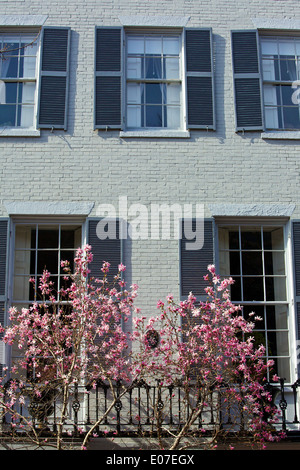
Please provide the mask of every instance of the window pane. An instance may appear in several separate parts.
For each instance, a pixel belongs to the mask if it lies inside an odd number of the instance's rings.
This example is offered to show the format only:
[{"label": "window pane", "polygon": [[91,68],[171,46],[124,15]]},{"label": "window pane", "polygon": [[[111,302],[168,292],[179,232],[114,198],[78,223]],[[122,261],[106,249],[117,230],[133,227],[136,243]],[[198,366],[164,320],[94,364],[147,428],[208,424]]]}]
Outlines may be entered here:
[{"label": "window pane", "polygon": [[131,79],[141,78],[143,76],[142,73],[142,59],[140,58],[132,57],[128,57],[127,62],[127,77]]},{"label": "window pane", "polygon": [[283,356],[287,356],[289,353],[288,337],[288,333],[285,331],[279,331],[275,332],[271,331],[272,332],[268,332],[267,336],[268,342],[268,349],[269,355],[274,356],[282,355]]},{"label": "window pane", "polygon": [[151,106],[146,106],[146,126],[149,127],[162,127],[162,106],[149,105]]},{"label": "window pane", "polygon": [[157,84],[149,83],[145,85],[146,91],[146,103],[149,104],[162,104],[162,84]]},{"label": "window pane", "polygon": [[266,300],[269,301],[285,301],[286,299],[286,278],[284,277],[271,277],[267,276],[265,281],[266,285]]},{"label": "window pane", "polygon": [[279,63],[280,65],[280,72],[281,80],[284,81],[293,81],[297,79],[296,67],[295,58],[291,58],[290,56],[284,56],[286,57],[281,57],[281,59]]},{"label": "window pane", "polygon": [[[256,329],[265,329],[265,315],[264,310],[265,312],[265,307],[260,305],[255,305],[251,306],[247,305],[249,306],[243,306],[243,314],[244,318],[248,321],[254,322],[255,328]],[[253,319],[256,317],[261,319],[257,320]],[[254,313],[254,316],[249,314]]]},{"label": "window pane", "polygon": [[35,76],[36,57],[32,57],[28,56],[29,57],[24,57],[20,64],[20,77],[30,78],[34,78]]},{"label": "window pane", "polygon": [[127,50],[128,54],[143,54],[144,52],[144,39],[141,35],[141,37],[128,37],[127,42]]},{"label": "window pane", "polygon": [[41,251],[38,251],[37,264],[37,275],[41,275],[45,269],[49,271],[52,274],[57,274],[58,272],[58,251],[50,250],[45,250]]},{"label": "window pane", "polygon": [[231,252],[229,253],[230,259],[230,268],[228,271],[228,277],[230,273],[233,275],[242,273],[241,272],[240,269],[240,253],[238,252]]},{"label": "window pane", "polygon": [[232,276],[234,283],[235,284],[231,285],[230,293],[231,291],[231,299],[232,301],[236,301],[238,302],[242,300],[241,287],[241,278],[239,277]]},{"label": "window pane", "polygon": [[279,55],[282,56],[286,56],[295,57],[295,48],[294,41],[292,40],[280,40],[279,43]]},{"label": "window pane", "polygon": [[165,58],[164,61],[164,78],[169,79],[179,79],[179,59],[177,58]]},{"label": "window pane", "polygon": [[2,60],[1,73],[1,78],[17,78],[18,76],[18,57],[8,57],[10,56],[6,57]]},{"label": "window pane", "polygon": [[244,277],[243,280],[243,300],[246,301],[264,301],[264,296],[263,277]]},{"label": "window pane", "polygon": [[23,127],[25,128],[29,128],[34,126],[34,106],[22,105],[24,106],[18,106],[18,115],[17,126]]},{"label": "window pane", "polygon": [[0,108],[0,125],[3,126],[15,126],[16,118],[16,106],[14,105],[2,105],[1,103]]},{"label": "window pane", "polygon": [[242,252],[242,269],[243,275],[255,275],[253,274],[261,275],[263,274],[262,253],[263,252],[256,252],[252,251],[254,252]]},{"label": "window pane", "polygon": [[166,55],[179,55],[179,39],[178,37],[170,38],[164,37],[163,40],[163,54]]},{"label": "window pane", "polygon": [[180,112],[180,107],[178,106],[168,106],[165,108],[166,114],[165,112],[164,127],[175,129],[179,129],[181,126],[180,117],[181,119]]},{"label": "window pane", "polygon": [[261,42],[261,50],[263,55],[276,56],[277,56],[278,52],[278,48],[277,41],[271,40],[262,39]]},{"label": "window pane", "polygon": [[276,60],[271,59],[267,58],[269,59],[263,59],[262,62],[262,66],[263,76],[264,80],[269,81],[280,80],[278,61],[278,60],[274,59]]},{"label": "window pane", "polygon": [[138,84],[134,83],[128,83],[127,86],[127,103],[132,104],[141,104],[141,98],[143,89],[143,85]]},{"label": "window pane", "polygon": [[150,57],[146,56],[145,61],[145,78],[152,79],[161,79],[162,77],[162,70],[161,57]]},{"label": "window pane", "polygon": [[262,248],[261,237],[261,233],[260,228],[254,229],[247,229],[242,228],[241,235],[241,248],[245,250],[261,250]]},{"label": "window pane", "polygon": [[268,275],[284,275],[285,273],[285,264],[284,253],[282,252],[265,252],[264,255],[264,260],[265,274]]},{"label": "window pane", "polygon": [[3,41],[3,45],[2,46],[4,50],[3,55],[5,62],[9,56],[18,56],[19,54],[20,43],[8,38],[6,40],[4,37]]},{"label": "window pane", "polygon": [[293,107],[285,107],[283,108],[284,128],[287,129],[299,129],[300,127],[300,123],[299,108],[300,107],[297,106]]},{"label": "window pane", "polygon": [[239,231],[237,230],[231,230],[229,233],[229,249],[239,249]]},{"label": "window pane", "polygon": [[23,103],[34,103],[35,91],[35,83],[28,82],[30,83],[19,83],[19,93],[22,95],[19,97],[19,101]]},{"label": "window pane", "polygon": [[16,83],[6,83],[5,85],[6,93],[5,102],[8,103],[16,103],[17,101],[17,90],[18,84]]},{"label": "window pane", "polygon": [[128,105],[127,108],[127,125],[128,127],[137,128],[142,127],[142,106],[136,106]]},{"label": "window pane", "polygon": [[145,40],[145,53],[148,54],[157,54],[161,55],[162,53],[162,40],[159,36],[158,38],[154,37],[146,37]]},{"label": "window pane", "polygon": [[284,250],[283,228],[281,227],[272,227],[268,228],[264,227],[263,239],[264,243],[264,249],[267,250]]},{"label": "window pane", "polygon": [[[38,232],[38,248],[58,248],[59,246],[59,231],[58,229],[44,228],[39,227]],[[33,231],[33,239],[35,242],[35,231]],[[32,246],[35,247],[35,245]]]},{"label": "window pane", "polygon": [[283,305],[274,305],[272,306],[266,306],[266,310],[267,326],[268,329],[287,329],[288,327],[288,322],[287,317],[288,319],[287,310],[287,306]]}]

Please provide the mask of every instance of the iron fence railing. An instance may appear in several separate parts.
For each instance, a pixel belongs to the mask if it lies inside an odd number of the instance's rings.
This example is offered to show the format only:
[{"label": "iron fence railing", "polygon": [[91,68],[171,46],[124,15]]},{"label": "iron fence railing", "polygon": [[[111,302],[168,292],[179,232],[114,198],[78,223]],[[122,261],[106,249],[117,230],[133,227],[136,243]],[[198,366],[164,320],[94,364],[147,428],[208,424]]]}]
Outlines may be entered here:
[{"label": "iron fence railing", "polygon": [[[68,408],[67,417],[63,424],[64,434],[76,437],[83,436],[90,428],[96,424],[94,432],[97,436],[112,435],[126,436],[139,435],[156,435],[158,419],[162,429],[177,431],[182,427],[188,418],[199,397],[197,390],[192,387],[187,390],[178,383],[165,388],[155,384],[150,385],[144,382],[137,382],[126,388],[118,381],[112,391],[108,384],[99,381],[95,387],[88,387],[75,384],[68,397]],[[32,427],[41,435],[55,435],[60,422],[62,403],[62,397],[58,390],[52,391],[34,399],[29,392],[25,401],[14,404],[14,417],[11,412],[2,414],[2,422],[0,428],[0,435],[4,436],[12,433],[25,432],[29,422]],[[193,423],[191,429],[193,433],[213,430],[216,426],[238,432],[247,430],[247,419],[232,404],[228,405],[223,401],[221,395],[212,390],[206,395],[206,406]],[[273,401],[279,412],[279,421],[275,428],[279,431],[284,431],[288,435],[300,438],[300,398],[299,393],[300,379],[288,386],[282,378],[278,384],[268,384],[266,388],[272,393]]]}]

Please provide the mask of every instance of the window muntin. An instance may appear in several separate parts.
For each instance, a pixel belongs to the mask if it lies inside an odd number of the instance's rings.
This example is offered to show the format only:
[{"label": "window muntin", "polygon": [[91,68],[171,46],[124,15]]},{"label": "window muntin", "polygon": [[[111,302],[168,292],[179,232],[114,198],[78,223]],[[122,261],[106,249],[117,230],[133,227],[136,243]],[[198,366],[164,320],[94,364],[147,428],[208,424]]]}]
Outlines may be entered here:
[{"label": "window muntin", "polygon": [[291,130],[300,129],[300,110],[299,103],[292,98],[295,91],[294,83],[300,79],[300,38],[272,37],[262,37],[261,42],[263,89],[265,116],[265,123],[266,129],[272,129]]},{"label": "window muntin", "polygon": [[[81,244],[81,225],[53,224],[17,224],[15,230],[14,266],[13,281],[13,304],[22,304],[27,305],[31,302],[41,300],[38,294],[28,280],[34,277],[36,286],[45,268],[51,273],[51,280],[54,284],[54,290],[58,292],[61,287],[65,287],[65,274],[60,264],[62,260],[68,260],[72,269],[75,252]],[[56,300],[61,300],[57,292]]]},{"label": "window muntin", "polygon": [[181,37],[177,35],[152,34],[136,35],[128,34],[127,39],[126,70],[126,128],[131,129],[150,129],[155,128],[182,129],[182,96]]},{"label": "window muntin", "polygon": [[266,359],[273,359],[275,363],[274,367],[278,375],[290,380],[290,362],[288,316],[288,308],[286,282],[285,255],[283,226],[244,226],[240,225],[224,226],[220,225],[218,229],[219,251],[219,270],[222,277],[232,276],[235,282],[231,289],[231,301],[243,307],[243,314],[245,318],[250,319],[249,313],[253,312],[262,319],[255,323],[255,331],[250,335],[254,337],[257,345],[263,344],[266,349]]},{"label": "window muntin", "polygon": [[37,63],[38,43],[36,36],[31,34],[0,34],[0,50],[2,51],[0,55],[0,127],[25,128],[33,128],[34,124],[36,87]]}]

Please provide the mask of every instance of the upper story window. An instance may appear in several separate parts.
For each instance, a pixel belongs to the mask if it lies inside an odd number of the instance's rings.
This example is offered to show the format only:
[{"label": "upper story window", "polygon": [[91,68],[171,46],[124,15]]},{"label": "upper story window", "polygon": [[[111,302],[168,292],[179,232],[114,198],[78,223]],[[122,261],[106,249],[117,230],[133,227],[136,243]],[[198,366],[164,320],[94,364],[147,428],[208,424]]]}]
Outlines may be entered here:
[{"label": "upper story window", "polygon": [[27,32],[23,29],[7,31],[3,29],[0,33],[0,137],[11,136],[40,136],[40,129],[67,129],[69,68],[69,64],[71,37],[71,30],[67,27],[50,27],[44,26],[38,31]]},{"label": "upper story window", "polygon": [[263,137],[282,138],[282,131],[286,131],[285,136],[289,138],[299,138],[300,120],[299,82],[300,78],[300,36],[293,36],[281,35],[273,36],[259,35],[259,30],[237,30],[232,32],[232,44],[233,74],[235,101],[236,131],[271,131],[265,133]]},{"label": "upper story window", "polygon": [[263,92],[265,116],[265,125],[266,129],[280,129],[289,130],[300,129],[300,109],[299,104],[295,98],[296,81],[300,79],[300,38],[276,37],[261,37],[260,41],[261,47],[261,51],[263,82]]},{"label": "upper story window", "polygon": [[127,35],[126,80],[126,122],[127,128],[158,128],[179,129],[183,127],[182,104],[182,88],[181,37],[177,35],[147,35]]},{"label": "upper story window", "polygon": [[125,131],[121,135],[126,137],[126,135],[139,137],[143,135],[186,137],[189,129],[215,129],[213,63],[212,32],[210,28],[145,28],[141,27],[137,28],[109,27],[96,27],[95,68],[95,108],[94,121],[95,129]]},{"label": "upper story window", "polygon": [[0,34],[0,41],[1,58],[0,63],[0,127],[34,128],[34,122],[36,99],[37,64],[38,41],[35,35],[23,33],[25,34]]}]

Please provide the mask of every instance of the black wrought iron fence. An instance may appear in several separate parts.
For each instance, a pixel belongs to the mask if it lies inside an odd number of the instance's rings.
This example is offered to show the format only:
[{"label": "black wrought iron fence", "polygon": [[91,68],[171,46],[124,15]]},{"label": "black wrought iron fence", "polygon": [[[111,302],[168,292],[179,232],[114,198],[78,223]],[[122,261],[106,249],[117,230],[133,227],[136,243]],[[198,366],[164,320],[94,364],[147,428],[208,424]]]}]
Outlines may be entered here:
[{"label": "black wrought iron fence", "polygon": [[[91,427],[95,427],[93,436],[117,435],[119,436],[156,435],[158,423],[161,429],[175,432],[181,429],[196,406],[199,399],[199,389],[191,387],[187,390],[178,383],[163,388],[157,384],[148,384],[142,381],[126,386],[117,381],[113,389],[107,384],[100,381],[93,387],[88,387],[75,384],[70,392],[68,400],[68,411],[63,424],[64,434],[76,437],[83,436]],[[62,397],[61,392],[57,389],[48,392],[38,398],[34,398],[28,393],[25,401],[15,403],[13,412],[2,412],[2,422],[0,428],[0,435],[24,432],[28,429],[28,423],[41,435],[55,435],[61,419]],[[222,399],[222,395],[212,389],[205,397],[205,406],[192,425],[191,430],[194,434],[204,430],[208,433],[216,427],[230,429],[234,432],[246,431],[247,427],[247,418],[232,403],[226,404]],[[280,413],[277,431],[283,430],[289,435],[300,438],[300,401],[299,396],[300,378],[292,385],[286,385],[282,378],[278,385],[268,384],[267,388],[272,393],[273,401]]]}]

